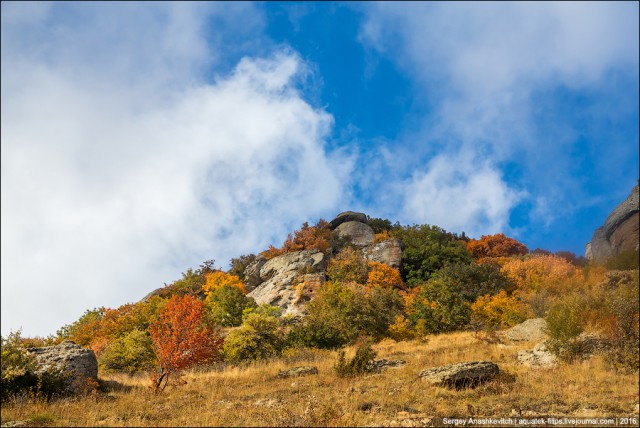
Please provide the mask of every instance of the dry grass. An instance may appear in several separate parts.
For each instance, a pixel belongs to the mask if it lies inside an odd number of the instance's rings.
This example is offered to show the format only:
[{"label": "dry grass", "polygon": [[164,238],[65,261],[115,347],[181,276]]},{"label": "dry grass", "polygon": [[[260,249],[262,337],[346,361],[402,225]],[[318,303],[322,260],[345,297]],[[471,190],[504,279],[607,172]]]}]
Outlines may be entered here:
[{"label": "dry grass", "polygon": [[[484,342],[465,332],[429,337],[427,341],[398,342],[386,341],[374,346],[379,358],[405,359],[407,366],[353,379],[339,379],[332,370],[337,352],[321,351],[304,351],[266,363],[184,374],[182,384],[168,387],[162,395],[156,397],[148,390],[149,378],[105,374],[104,379],[111,381],[108,394],[54,402],[32,401],[13,402],[2,406],[2,422],[25,421],[37,426],[385,426],[402,425],[409,426],[438,424],[438,418],[475,417],[543,416],[608,417],[638,416],[638,373],[620,373],[610,369],[597,357],[585,362],[561,366],[555,369],[530,369],[516,364],[517,350],[533,347],[531,343],[509,346]],[[426,385],[417,378],[417,372],[427,367],[471,360],[489,360],[497,362],[503,372],[498,378],[473,389],[454,390]],[[319,375],[290,379],[275,379],[278,371],[300,365],[316,365]]]}]

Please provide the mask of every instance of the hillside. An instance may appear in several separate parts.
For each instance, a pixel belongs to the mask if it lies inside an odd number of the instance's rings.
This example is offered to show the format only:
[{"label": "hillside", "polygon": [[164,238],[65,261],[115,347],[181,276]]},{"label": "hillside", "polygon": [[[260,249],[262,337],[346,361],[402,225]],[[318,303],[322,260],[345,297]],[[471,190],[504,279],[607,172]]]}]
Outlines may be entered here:
[{"label": "hillside", "polygon": [[[305,223],[279,246],[233,259],[229,271],[221,271],[212,260],[184,273],[182,278],[149,293],[143,300],[116,308],[94,308],[50,338],[21,338],[18,332],[3,340],[3,391],[2,422],[33,425],[140,426],[170,425],[427,426],[444,424],[444,418],[638,417],[638,261],[613,257],[600,264],[566,252],[531,251],[523,244],[501,233],[473,239],[430,225],[405,225],[348,211],[327,222]],[[74,354],[82,355],[82,364],[96,371],[71,370],[72,378],[60,378],[55,366],[66,370],[79,365]],[[281,370],[302,370],[307,376],[281,379]]]},{"label": "hillside", "polygon": [[[346,379],[336,377],[332,369],[337,352],[316,350],[295,353],[272,360],[239,367],[230,367],[188,372],[179,384],[168,387],[162,395],[156,396],[150,391],[148,377],[113,374],[104,375],[109,386],[107,395],[101,398],[90,397],[71,401],[41,402],[33,403],[29,401],[3,407],[2,421],[26,421],[39,426],[442,426],[442,418],[524,418],[528,420],[544,417],[638,418],[638,374],[611,372],[600,358],[534,371],[517,363],[517,351],[532,346],[530,342],[509,345],[491,344],[474,337],[473,333],[450,333],[407,342],[384,341],[375,346],[379,358],[404,359],[408,364],[399,368],[390,368],[382,373]],[[498,362],[504,371],[500,377],[473,389],[458,390],[431,386],[419,380],[416,373],[430,366],[470,360],[490,360]],[[280,370],[311,364],[319,368],[318,375],[289,379],[276,379]]]}]

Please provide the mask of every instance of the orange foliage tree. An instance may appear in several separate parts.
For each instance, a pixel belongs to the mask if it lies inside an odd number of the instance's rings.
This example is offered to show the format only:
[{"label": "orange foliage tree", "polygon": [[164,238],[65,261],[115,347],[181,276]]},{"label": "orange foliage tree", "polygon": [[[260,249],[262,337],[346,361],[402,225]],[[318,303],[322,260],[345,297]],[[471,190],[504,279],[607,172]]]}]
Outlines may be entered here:
[{"label": "orange foliage tree", "polygon": [[368,263],[370,270],[368,274],[366,285],[370,287],[393,288],[405,289],[405,285],[398,269],[393,268],[383,263],[373,261]]},{"label": "orange foliage tree", "polygon": [[205,325],[203,321],[205,306],[203,302],[193,297],[186,295],[182,297],[175,296],[169,301],[160,313],[159,318],[149,326],[149,330],[157,356],[160,369],[155,372],[152,378],[154,391],[158,393],[163,391],[167,384],[170,375],[184,369],[200,364],[214,361],[218,357],[223,341],[219,334],[210,327]]},{"label": "orange foliage tree", "polygon": [[226,285],[232,286],[238,288],[243,294],[247,293],[245,286],[238,276],[226,273],[222,271],[214,271],[205,275],[206,281],[203,287],[203,289],[208,297],[215,289],[220,288]]},{"label": "orange foliage tree", "polygon": [[498,257],[507,257],[517,255],[524,255],[528,253],[528,250],[526,246],[518,241],[501,233],[500,234],[490,235],[483,235],[479,240],[471,239],[466,243],[467,248],[474,258],[478,259]]},{"label": "orange foliage tree", "polygon": [[517,285],[518,290],[523,291],[537,291],[543,288],[550,291],[570,279],[576,273],[576,267],[564,258],[551,255],[542,255],[540,256],[532,256],[521,259],[513,259],[504,264],[501,270],[505,275],[514,281]]},{"label": "orange foliage tree", "polygon": [[293,235],[289,234],[282,247],[279,249],[271,245],[268,250],[264,251],[262,254],[265,258],[270,259],[276,256],[290,252],[308,249],[315,249],[325,253],[328,250],[331,233],[328,222],[321,218],[315,226],[310,226],[306,221],[299,230],[295,230]]}]

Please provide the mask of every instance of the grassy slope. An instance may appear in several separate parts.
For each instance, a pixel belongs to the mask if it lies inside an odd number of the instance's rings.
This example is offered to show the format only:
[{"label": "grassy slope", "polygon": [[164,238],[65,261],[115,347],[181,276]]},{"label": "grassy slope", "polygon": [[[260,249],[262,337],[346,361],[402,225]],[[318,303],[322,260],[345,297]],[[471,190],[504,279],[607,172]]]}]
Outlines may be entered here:
[{"label": "grassy slope", "polygon": [[[326,351],[306,351],[276,360],[243,368],[229,367],[220,371],[186,373],[182,384],[168,387],[162,395],[156,397],[148,391],[149,378],[104,374],[103,379],[119,382],[109,393],[112,399],[90,397],[52,402],[33,402],[11,403],[2,407],[2,421],[30,420],[33,425],[67,426],[71,425],[90,426],[262,426],[266,425],[323,426],[428,425],[443,417],[576,416],[609,416],[616,417],[638,415],[638,374],[624,374],[608,369],[599,357],[553,369],[528,369],[516,363],[517,350],[533,347],[531,343],[508,346],[483,342],[469,332],[430,336],[427,341],[400,342],[386,341],[374,346],[379,358],[405,359],[408,365],[379,374],[352,379],[338,379],[331,370],[337,353]],[[471,360],[490,360],[498,363],[504,374],[497,379],[477,388],[459,391],[429,386],[415,376],[421,369],[438,365]],[[320,375],[291,379],[274,379],[277,371],[299,365],[317,365]]]}]

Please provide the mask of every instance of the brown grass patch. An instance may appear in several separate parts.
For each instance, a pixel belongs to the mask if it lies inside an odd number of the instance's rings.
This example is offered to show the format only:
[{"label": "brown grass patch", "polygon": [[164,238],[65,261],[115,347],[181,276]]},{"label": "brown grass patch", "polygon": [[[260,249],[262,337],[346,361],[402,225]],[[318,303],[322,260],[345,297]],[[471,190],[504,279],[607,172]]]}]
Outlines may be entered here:
[{"label": "brown grass patch", "polygon": [[[374,346],[379,358],[404,359],[408,364],[399,368],[390,368],[382,373],[347,379],[338,378],[332,369],[338,353],[329,351],[311,350],[291,352],[276,360],[238,367],[224,367],[189,372],[157,397],[150,392],[148,376],[104,374],[107,392],[98,396],[54,401],[15,400],[2,406],[2,423],[13,421],[31,421],[50,426],[381,426],[411,424],[428,424],[432,418],[533,416],[621,417],[638,415],[638,375],[613,371],[600,357],[551,369],[530,369],[517,364],[517,350],[533,348],[532,342],[510,346],[484,342],[467,331],[428,337],[421,341],[399,342],[386,340]],[[487,360],[498,363],[502,373],[494,379],[473,389],[454,390],[430,386],[418,380],[417,373],[424,368],[457,362]],[[290,379],[276,379],[278,372],[299,365],[317,365],[320,374]],[[346,356],[352,356],[355,350],[351,347]]]}]

